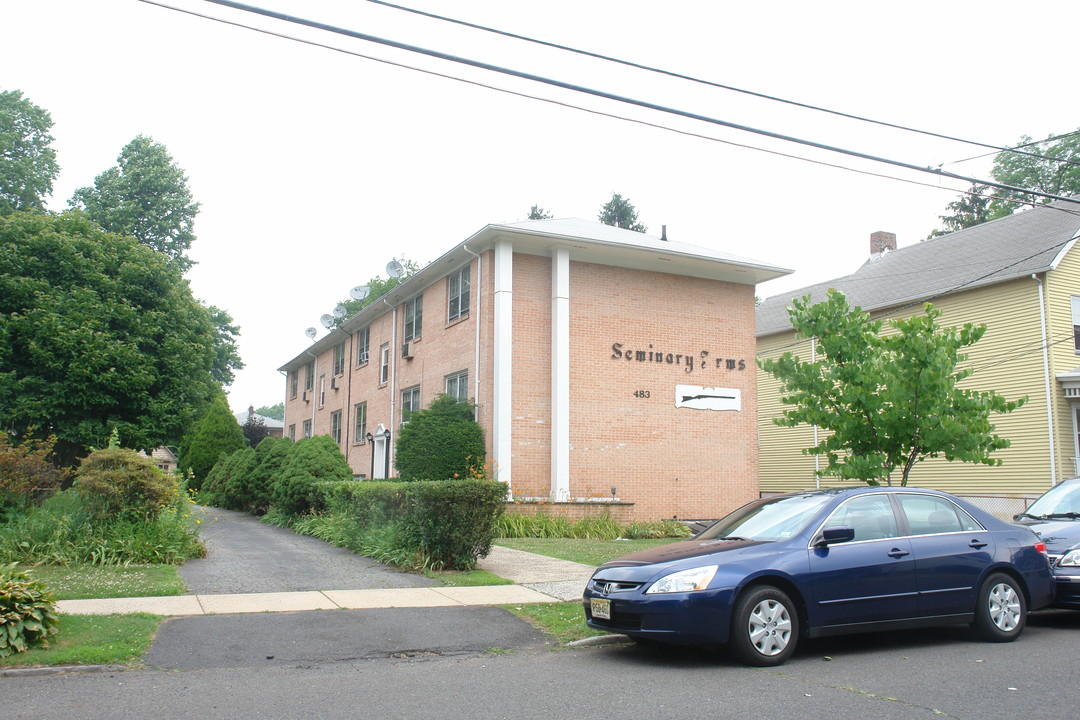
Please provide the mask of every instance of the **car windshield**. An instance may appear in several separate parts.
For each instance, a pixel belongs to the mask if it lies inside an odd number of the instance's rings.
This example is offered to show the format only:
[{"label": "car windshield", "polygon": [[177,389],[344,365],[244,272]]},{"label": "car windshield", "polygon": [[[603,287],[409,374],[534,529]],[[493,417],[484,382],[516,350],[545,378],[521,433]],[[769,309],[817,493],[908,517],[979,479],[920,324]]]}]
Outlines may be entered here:
[{"label": "car windshield", "polygon": [[1068,482],[1059,485],[1049,490],[1037,500],[1025,511],[1024,516],[1035,518],[1078,518],[1077,513],[1080,513],[1080,482]]},{"label": "car windshield", "polygon": [[813,494],[767,498],[748,504],[731,513],[703,532],[697,540],[741,540],[770,541],[781,540],[795,535],[802,531],[822,507],[832,499],[831,495]]}]

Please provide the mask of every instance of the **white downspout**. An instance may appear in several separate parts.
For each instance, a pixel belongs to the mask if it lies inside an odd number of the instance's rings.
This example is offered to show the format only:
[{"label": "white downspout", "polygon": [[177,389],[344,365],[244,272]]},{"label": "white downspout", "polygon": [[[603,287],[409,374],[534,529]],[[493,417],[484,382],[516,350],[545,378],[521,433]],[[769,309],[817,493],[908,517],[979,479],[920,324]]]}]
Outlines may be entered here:
[{"label": "white downspout", "polygon": [[396,430],[395,419],[397,395],[396,376],[397,359],[400,349],[397,345],[396,333],[397,327],[397,307],[389,304],[384,297],[380,298],[385,306],[392,308],[392,322],[391,341],[389,351],[389,357],[391,365],[390,372],[390,423],[388,427],[391,431],[392,440],[386,443],[386,459],[387,467],[386,478],[390,477],[393,466],[392,451],[396,443]]},{"label": "white downspout", "polygon": [[1050,375],[1048,342],[1044,296],[1044,284],[1037,274],[1030,275],[1038,284],[1038,291],[1040,322],[1041,326],[1045,389],[1047,404],[1047,422],[1049,441],[1051,486],[1056,486],[1057,482],[1055,438],[1055,433],[1052,403],[1052,387]]}]

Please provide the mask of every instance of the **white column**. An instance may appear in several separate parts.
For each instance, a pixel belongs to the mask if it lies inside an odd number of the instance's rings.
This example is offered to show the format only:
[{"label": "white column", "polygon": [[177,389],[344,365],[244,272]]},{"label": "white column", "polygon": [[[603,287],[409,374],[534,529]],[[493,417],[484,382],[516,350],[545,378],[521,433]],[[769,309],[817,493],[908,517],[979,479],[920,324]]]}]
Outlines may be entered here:
[{"label": "white column", "polygon": [[550,486],[553,498],[559,502],[569,499],[570,481],[570,324],[569,251],[563,247],[553,251],[552,264],[551,412],[551,469]]},{"label": "white column", "polygon": [[494,314],[493,411],[492,441],[494,468],[497,473],[497,479],[508,484],[512,492],[512,373],[513,357],[512,353],[513,301],[513,245],[507,241],[498,241],[495,246],[494,271]]}]

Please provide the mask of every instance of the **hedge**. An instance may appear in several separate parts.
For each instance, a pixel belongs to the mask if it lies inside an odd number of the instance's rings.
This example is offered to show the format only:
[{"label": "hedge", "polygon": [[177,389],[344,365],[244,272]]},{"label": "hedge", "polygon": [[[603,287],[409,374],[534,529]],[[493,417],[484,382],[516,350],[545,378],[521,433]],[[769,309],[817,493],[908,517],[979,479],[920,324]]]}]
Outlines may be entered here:
[{"label": "hedge", "polygon": [[481,480],[442,480],[438,481],[392,482],[344,482],[322,483],[318,486],[324,496],[328,514],[346,517],[360,532],[377,534],[397,544],[396,554],[419,554],[426,567],[433,569],[475,569],[478,558],[486,556],[490,551],[497,520],[504,510],[507,489],[504,483]]}]

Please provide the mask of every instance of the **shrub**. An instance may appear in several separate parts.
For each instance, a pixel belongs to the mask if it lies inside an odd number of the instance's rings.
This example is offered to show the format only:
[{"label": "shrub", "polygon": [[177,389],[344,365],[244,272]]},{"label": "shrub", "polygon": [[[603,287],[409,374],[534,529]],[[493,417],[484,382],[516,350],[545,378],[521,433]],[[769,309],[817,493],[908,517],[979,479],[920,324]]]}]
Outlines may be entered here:
[{"label": "shrub", "polygon": [[475,568],[477,558],[489,553],[497,519],[504,509],[506,484],[477,480],[453,480],[449,481],[391,482],[343,482],[318,485],[325,499],[327,513],[298,521],[293,528],[346,547],[370,557],[413,570],[449,568],[463,570]]},{"label": "shrub", "polygon": [[50,497],[39,507],[32,507],[0,527],[0,563],[71,565],[75,564],[116,565],[159,563],[175,564],[194,557],[201,557],[205,552],[192,520],[188,516],[189,501],[183,498],[150,521],[141,518],[94,520],[78,492],[73,488]]},{"label": "shrub", "polygon": [[46,440],[27,440],[20,444],[13,444],[6,433],[0,432],[0,514],[9,508],[20,508],[32,503],[38,503],[50,492],[61,487],[70,475],[69,470],[56,467],[47,458],[51,453],[56,439],[51,437]]},{"label": "shrub", "polygon": [[223,453],[227,455],[246,446],[247,442],[236,419],[231,413],[223,395],[212,403],[206,413],[195,425],[192,431],[184,437],[180,447],[179,468],[183,471],[190,470],[192,477],[191,487],[198,491]]},{"label": "shrub", "polygon": [[12,563],[0,567],[0,657],[6,657],[33,647],[48,648],[48,636],[55,634],[59,623],[54,607],[55,600],[42,584],[29,578]]},{"label": "shrub", "polygon": [[90,514],[96,519],[130,519],[148,521],[153,519],[163,510],[177,503],[181,495],[177,480],[152,464],[150,459],[131,450],[118,448],[94,451],[82,461],[76,473],[75,487],[82,498]]},{"label": "shrub", "polygon": [[610,540],[622,537],[629,539],[689,537],[693,533],[686,524],[673,520],[651,521],[635,521],[623,527],[606,513],[596,516],[589,516],[573,522],[564,516],[505,514],[499,520],[495,536],[514,538],[556,538]]},{"label": "shrub", "polygon": [[414,412],[408,418],[408,422],[399,431],[395,454],[395,464],[402,480],[441,480],[482,476],[485,456],[482,428],[473,418],[473,405],[446,395],[439,395],[428,408]]},{"label": "shrub", "polygon": [[327,434],[299,440],[288,454],[272,485],[272,502],[279,511],[295,516],[323,506],[321,493],[317,489],[317,485],[322,482],[338,480],[351,480],[352,471],[336,443]]}]

